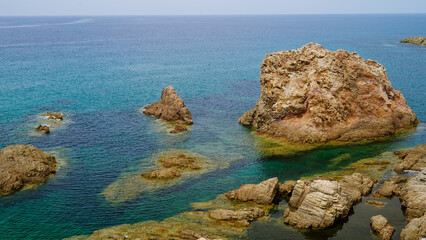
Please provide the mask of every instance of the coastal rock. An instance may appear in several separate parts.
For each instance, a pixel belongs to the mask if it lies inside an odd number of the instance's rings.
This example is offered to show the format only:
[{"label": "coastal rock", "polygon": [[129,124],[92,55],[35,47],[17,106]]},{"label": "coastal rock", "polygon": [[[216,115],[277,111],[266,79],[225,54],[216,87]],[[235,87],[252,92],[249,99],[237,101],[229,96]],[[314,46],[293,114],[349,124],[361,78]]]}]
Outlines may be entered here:
[{"label": "coastal rock", "polygon": [[4,195],[8,195],[23,188],[27,184],[37,184],[45,181],[51,174],[55,173],[56,165],[56,161],[54,156],[50,156],[44,153],[36,147],[29,145],[10,145],[0,151],[0,196]]},{"label": "coastal rock", "polygon": [[342,50],[338,50],[334,52],[324,49],[320,44],[309,43],[299,49],[267,54],[262,63],[260,76],[261,92],[260,98],[253,109],[243,114],[238,121],[243,125],[253,127],[260,133],[283,138],[288,141],[297,142],[324,142],[332,140],[345,141],[356,141],[368,138],[374,138],[394,134],[397,129],[418,125],[418,121],[416,115],[407,104],[401,93],[393,88],[387,77],[385,68],[375,61],[362,59],[359,55]]},{"label": "coastal rock", "polygon": [[251,201],[261,204],[271,204],[274,200],[277,194],[279,187],[278,182],[278,178],[275,177],[264,181],[256,185],[254,184],[247,184],[243,185],[238,189],[230,191],[225,194],[226,198],[233,200],[240,201],[244,202]]},{"label": "coastal rock", "polygon": [[400,191],[400,186],[391,180],[388,180],[384,182],[377,191],[372,194],[374,198],[375,197],[386,197],[390,198],[394,196],[395,195],[399,195]]},{"label": "coastal rock", "polygon": [[420,144],[412,148],[401,150],[396,151],[393,153],[399,157],[401,161],[397,163],[394,169],[395,173],[400,173],[404,171],[404,170],[408,170],[421,171],[422,168],[426,168],[426,144]]},{"label": "coastal rock", "polygon": [[400,41],[402,43],[408,43],[413,44],[426,46],[426,38],[422,37],[423,36],[419,36],[417,37],[409,37],[405,39]]},{"label": "coastal rock", "polygon": [[175,124],[174,129],[170,131],[170,133],[174,134],[176,133],[180,133],[188,130],[186,126],[182,124]]},{"label": "coastal rock", "polygon": [[43,114],[42,115],[42,116],[46,116],[49,118],[47,119],[58,120],[63,120],[63,118],[64,114],[59,112],[54,113],[50,112],[48,112]]},{"label": "coastal rock", "polygon": [[410,221],[402,231],[400,235],[401,239],[402,240],[417,240],[421,239],[426,238],[426,215],[425,213],[422,217],[413,219]]},{"label": "coastal rock", "polygon": [[426,211],[426,168],[423,168],[422,172],[418,173],[415,177],[411,177],[403,187],[402,187],[400,196],[401,204],[405,209],[405,215],[407,216],[407,220],[409,221],[414,218],[418,218],[423,216]]},{"label": "coastal rock", "polygon": [[256,219],[265,215],[265,211],[259,208],[255,207],[250,207],[252,208],[244,208],[239,210],[217,209],[209,211],[208,214],[210,218],[221,221],[228,221],[235,222],[240,225],[244,226],[248,226],[249,225],[251,221],[256,220]]},{"label": "coastal rock", "polygon": [[47,134],[51,133],[50,132],[50,130],[49,126],[43,125],[39,125],[39,126],[35,128],[35,131],[43,132]]},{"label": "coastal rock", "polygon": [[384,202],[373,200],[368,200],[364,203],[368,204],[381,207],[382,206],[386,205],[385,204]]},{"label": "coastal rock", "polygon": [[162,90],[161,99],[160,101],[150,104],[144,107],[143,114],[151,115],[164,120],[168,121],[175,122],[179,120],[185,124],[189,125],[193,124],[191,113],[184,103],[184,101],[178,95],[173,87],[169,86]]},{"label": "coastal rock", "polygon": [[353,204],[361,200],[361,197],[366,195],[370,192],[374,182],[373,180],[356,173],[349,176],[345,176],[340,182],[327,180],[301,180],[297,181],[289,201],[290,208],[286,209],[284,213],[284,222],[301,229],[323,229],[331,226],[337,221],[346,218]]},{"label": "coastal rock", "polygon": [[381,215],[378,215],[376,216],[371,217],[370,222],[371,220],[371,227],[374,233],[375,233],[380,236],[383,240],[390,240],[395,230],[396,229],[389,224],[387,219]]},{"label": "coastal rock", "polygon": [[155,170],[154,171],[142,173],[141,176],[146,179],[155,180],[171,180],[175,178],[177,178],[181,176],[181,174],[179,170],[175,168],[167,168],[163,169]]},{"label": "coastal rock", "polygon": [[287,180],[289,181],[285,181],[283,184],[279,183],[278,194],[278,195],[280,198],[284,198],[290,196],[293,190],[295,185],[296,185],[296,181],[292,180]]}]

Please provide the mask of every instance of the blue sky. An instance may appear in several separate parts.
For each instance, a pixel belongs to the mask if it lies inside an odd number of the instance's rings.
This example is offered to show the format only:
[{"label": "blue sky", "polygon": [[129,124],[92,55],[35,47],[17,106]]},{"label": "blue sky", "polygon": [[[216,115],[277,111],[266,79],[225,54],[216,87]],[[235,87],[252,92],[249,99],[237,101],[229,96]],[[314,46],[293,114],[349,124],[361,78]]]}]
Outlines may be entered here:
[{"label": "blue sky", "polygon": [[211,0],[207,1],[201,0],[0,0],[0,15],[109,15],[204,15],[208,14],[212,15],[233,14],[326,14],[335,13],[339,14],[354,13],[426,13],[426,0],[317,0]]}]

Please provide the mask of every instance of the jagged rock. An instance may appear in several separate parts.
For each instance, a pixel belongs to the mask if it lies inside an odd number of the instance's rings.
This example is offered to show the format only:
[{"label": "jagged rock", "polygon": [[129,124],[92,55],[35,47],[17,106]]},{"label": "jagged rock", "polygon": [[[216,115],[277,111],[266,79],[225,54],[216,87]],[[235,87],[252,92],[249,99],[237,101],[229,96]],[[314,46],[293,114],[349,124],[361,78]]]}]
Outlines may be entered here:
[{"label": "jagged rock", "polygon": [[402,240],[419,240],[425,238],[426,238],[426,215],[425,213],[422,217],[413,219],[410,221],[402,231],[400,235],[401,239]]},{"label": "jagged rock", "polygon": [[426,211],[426,168],[422,168],[422,172],[418,173],[415,177],[411,177],[407,182],[401,189],[400,196],[401,204],[405,209],[405,215],[407,216],[407,220],[409,221],[414,218],[418,218],[424,215]]},{"label": "jagged rock", "polygon": [[361,196],[365,196],[370,192],[374,182],[373,180],[356,173],[349,176],[345,176],[340,182],[327,180],[298,180],[293,190],[289,203],[290,208],[286,209],[284,213],[284,222],[298,228],[307,229],[320,229],[332,226],[335,222],[346,218],[353,204],[361,200]]},{"label": "jagged rock", "polygon": [[398,156],[401,160],[402,161],[397,163],[394,169],[395,172],[400,173],[404,171],[404,170],[408,170],[421,171],[422,168],[426,168],[426,144],[420,144],[412,148],[401,150],[394,152],[394,154]]},{"label": "jagged rock", "polygon": [[274,200],[277,194],[279,186],[278,183],[278,178],[275,177],[264,181],[256,185],[254,184],[247,184],[243,185],[238,189],[230,191],[225,194],[226,198],[231,200],[235,200],[244,202],[251,201],[261,204],[271,204]]},{"label": "jagged rock", "polygon": [[58,112],[55,113],[49,112],[42,114],[42,116],[46,116],[49,118],[47,119],[58,120],[63,120],[63,115],[65,114]]},{"label": "jagged rock", "polygon": [[164,169],[160,169],[149,172],[142,173],[141,176],[146,179],[155,180],[171,180],[173,179],[181,176],[181,174],[179,170],[175,168],[166,168]]},{"label": "jagged rock", "polygon": [[34,129],[36,130],[34,131],[40,131],[45,133],[48,134],[50,133],[50,129],[49,126],[41,125],[40,125]]},{"label": "jagged rock", "polygon": [[252,208],[244,208],[239,210],[217,209],[209,211],[208,214],[210,218],[221,221],[230,221],[235,222],[243,226],[247,226],[251,223],[250,222],[256,219],[265,215],[265,211],[259,208],[255,207],[250,207]]},{"label": "jagged rock", "polygon": [[278,195],[280,198],[284,198],[290,196],[292,191],[293,191],[294,186],[296,185],[296,181],[290,180],[286,181],[283,184],[279,183],[278,194]]},{"label": "jagged rock", "polygon": [[374,198],[375,197],[379,197],[378,198],[382,197],[386,197],[390,198],[394,196],[395,195],[399,195],[400,191],[400,186],[391,180],[388,180],[384,182],[377,191],[372,194]]},{"label": "jagged rock", "polygon": [[384,136],[394,134],[396,130],[418,124],[416,115],[407,104],[401,93],[393,88],[387,77],[385,68],[375,61],[362,59],[359,55],[342,50],[338,50],[334,52],[326,50],[320,44],[310,43],[301,48],[284,52],[279,52],[266,55],[261,66],[260,80],[261,86],[261,95],[253,109],[243,114],[239,120],[242,125],[251,126],[261,133],[283,138],[288,141],[299,142],[324,142],[332,140],[345,141],[353,141]]},{"label": "jagged rock", "polygon": [[373,200],[368,200],[364,203],[377,206],[384,206],[385,204],[384,202]]},{"label": "jagged rock", "polygon": [[161,119],[168,121],[174,122],[179,121],[183,121],[183,123],[188,125],[193,124],[191,113],[184,103],[184,101],[178,95],[173,87],[169,86],[162,90],[161,99],[160,101],[145,106],[143,113],[154,116]]},{"label": "jagged rock", "polygon": [[8,195],[23,188],[27,184],[37,184],[45,181],[52,174],[56,172],[56,161],[54,156],[50,156],[44,153],[36,147],[29,145],[10,145],[0,151],[0,196],[4,195]]},{"label": "jagged rock", "polygon": [[376,216],[371,217],[370,222],[371,220],[371,227],[374,233],[375,233],[380,236],[383,240],[390,240],[395,230],[396,229],[389,224],[387,219],[381,215],[378,215]]},{"label": "jagged rock", "polygon": [[426,38],[422,37],[423,36],[419,36],[417,37],[409,37],[405,39],[400,41],[402,43],[408,43],[413,44],[426,46]]}]

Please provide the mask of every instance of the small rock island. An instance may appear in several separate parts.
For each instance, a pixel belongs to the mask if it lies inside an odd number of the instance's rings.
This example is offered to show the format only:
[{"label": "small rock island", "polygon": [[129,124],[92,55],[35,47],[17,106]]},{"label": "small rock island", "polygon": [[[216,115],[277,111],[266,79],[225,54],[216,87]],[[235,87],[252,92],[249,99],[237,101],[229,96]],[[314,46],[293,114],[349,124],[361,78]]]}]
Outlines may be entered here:
[{"label": "small rock island", "polygon": [[325,142],[333,140],[342,141],[357,141],[395,134],[396,130],[413,126],[418,124],[417,116],[406,103],[405,99],[400,91],[394,89],[387,77],[385,67],[372,60],[364,60],[359,55],[344,50],[330,51],[315,43],[309,43],[299,49],[267,54],[263,61],[260,74],[261,94],[257,103],[252,109],[241,116],[239,122],[243,125],[252,127],[260,133],[282,138],[286,141],[294,142],[311,143]]},{"label": "small rock island", "polygon": [[402,43],[406,43],[418,45],[426,46],[426,38],[421,36],[417,36],[419,37],[409,37],[405,39],[400,41]]},{"label": "small rock island", "polygon": [[0,196],[8,195],[22,189],[25,185],[38,184],[47,180],[50,175],[56,173],[56,160],[54,156],[47,155],[37,148],[30,145],[10,145],[0,151]]}]

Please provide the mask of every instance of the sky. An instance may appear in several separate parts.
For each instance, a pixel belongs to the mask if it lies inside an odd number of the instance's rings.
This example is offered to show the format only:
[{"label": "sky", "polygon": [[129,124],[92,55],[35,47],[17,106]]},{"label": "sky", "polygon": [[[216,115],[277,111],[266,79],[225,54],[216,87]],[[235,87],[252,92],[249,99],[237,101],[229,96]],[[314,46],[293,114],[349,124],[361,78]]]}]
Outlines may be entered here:
[{"label": "sky", "polygon": [[44,16],[53,15],[229,15],[233,14],[237,15],[242,14],[246,15],[259,14],[344,14],[367,13],[426,13],[426,0],[207,0],[99,0],[0,0],[0,16],[29,15],[40,15]]}]

